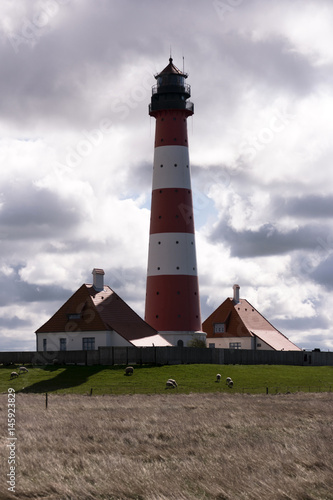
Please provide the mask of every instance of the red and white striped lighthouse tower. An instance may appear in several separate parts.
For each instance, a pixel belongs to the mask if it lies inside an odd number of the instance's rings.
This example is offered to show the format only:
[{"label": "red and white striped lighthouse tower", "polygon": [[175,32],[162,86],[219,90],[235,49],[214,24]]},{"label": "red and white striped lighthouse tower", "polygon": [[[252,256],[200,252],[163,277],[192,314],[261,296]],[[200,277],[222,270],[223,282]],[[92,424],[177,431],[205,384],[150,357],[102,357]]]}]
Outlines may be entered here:
[{"label": "red and white striped lighthouse tower", "polygon": [[195,242],[193,210],[187,130],[187,117],[193,115],[193,103],[187,100],[190,96],[190,86],[184,82],[188,76],[175,66],[170,58],[167,67],[155,76],[158,84],[153,87],[149,114],[156,119],[156,123],[151,212],[146,294],[145,321],[152,326],[173,345],[186,345],[193,337],[205,340],[205,335],[202,331]]}]

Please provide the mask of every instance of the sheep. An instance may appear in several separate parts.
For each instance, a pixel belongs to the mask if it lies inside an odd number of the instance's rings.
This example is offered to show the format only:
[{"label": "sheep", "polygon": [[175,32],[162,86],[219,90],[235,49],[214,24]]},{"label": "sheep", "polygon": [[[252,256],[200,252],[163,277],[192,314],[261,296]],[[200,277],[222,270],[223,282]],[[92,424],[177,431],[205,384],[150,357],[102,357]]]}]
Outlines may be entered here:
[{"label": "sheep", "polygon": [[216,377],[216,382],[220,382],[221,378],[221,374],[217,374]]},{"label": "sheep", "polygon": [[14,372],[11,372],[10,378],[13,379],[11,378],[15,378],[19,376],[18,373],[13,371]]},{"label": "sheep", "polygon": [[178,385],[174,379],[168,379],[166,383],[166,386],[169,387],[175,388],[179,386]]},{"label": "sheep", "polygon": [[22,366],[19,368],[19,372],[21,373],[23,372],[27,373],[29,371],[26,367]]},{"label": "sheep", "polygon": [[226,385],[230,385],[228,384],[233,380],[229,377],[227,377],[226,381]]},{"label": "sheep", "polygon": [[127,366],[129,367],[126,367],[125,371],[125,375],[132,375],[134,371],[134,368],[131,366]]},{"label": "sheep", "polygon": [[228,387],[231,388],[233,387],[233,382],[231,379],[228,384]]}]

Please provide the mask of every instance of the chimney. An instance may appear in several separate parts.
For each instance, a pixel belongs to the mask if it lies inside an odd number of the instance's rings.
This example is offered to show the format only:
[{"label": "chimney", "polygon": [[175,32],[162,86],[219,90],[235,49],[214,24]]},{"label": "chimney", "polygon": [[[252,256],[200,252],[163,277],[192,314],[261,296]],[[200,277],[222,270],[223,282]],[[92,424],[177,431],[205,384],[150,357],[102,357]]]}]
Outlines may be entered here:
[{"label": "chimney", "polygon": [[104,274],[105,274],[103,269],[94,268],[92,272],[93,276],[93,287],[94,287],[96,291],[102,291],[104,288]]},{"label": "chimney", "polygon": [[236,304],[238,304],[240,301],[239,294],[240,286],[238,284],[234,284],[233,287],[234,294],[233,295],[233,299]]}]

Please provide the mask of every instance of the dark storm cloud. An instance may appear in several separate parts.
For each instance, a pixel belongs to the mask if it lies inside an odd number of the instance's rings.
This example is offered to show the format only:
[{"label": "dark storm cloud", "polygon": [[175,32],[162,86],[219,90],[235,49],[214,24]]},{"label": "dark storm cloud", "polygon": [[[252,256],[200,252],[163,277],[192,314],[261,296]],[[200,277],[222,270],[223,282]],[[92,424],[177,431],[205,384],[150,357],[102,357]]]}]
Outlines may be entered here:
[{"label": "dark storm cloud", "polygon": [[[147,162],[136,163],[129,168],[125,173],[125,178],[123,183],[123,187],[124,193],[126,197],[131,196],[136,197],[138,193],[149,193],[149,202],[150,200],[150,196],[152,177],[152,172],[153,158],[152,156],[151,163]],[[135,183],[133,183],[133,179],[135,179]]]},{"label": "dark storm cloud", "polygon": [[12,267],[12,273],[8,275],[0,275],[0,302],[1,306],[11,305],[15,303],[46,302],[53,301],[61,301],[68,298],[71,294],[69,290],[53,284],[47,285],[37,285],[28,283],[22,280],[19,273],[24,266],[19,265]]},{"label": "dark storm cloud", "polygon": [[[131,21],[128,12],[138,11],[138,16],[142,11],[142,6],[129,1],[123,2],[120,9],[112,2],[100,1],[96,6],[89,2],[82,1],[78,3],[69,1],[67,5],[60,5],[57,13],[49,15],[44,27],[39,28],[36,24],[40,7],[36,4],[35,9],[25,12],[21,19],[17,19],[15,30],[0,39],[0,56],[2,63],[0,86],[1,97],[0,114],[18,125],[29,125],[33,128],[37,124],[36,120],[47,121],[49,125],[55,125],[58,121],[71,124],[87,123],[96,111],[92,102],[86,101],[91,88],[98,92],[99,85],[107,87],[110,99],[121,78],[120,73],[124,64],[134,64],[145,54],[152,51],[158,53],[158,46],[163,42],[157,38],[153,44],[154,32],[157,28],[155,24],[150,25],[149,37],[144,29],[140,31],[137,19]],[[145,15],[146,23],[152,13]]]},{"label": "dark storm cloud", "polygon": [[5,330],[9,329],[10,330],[19,330],[21,326],[22,327],[28,326],[32,323],[30,321],[21,319],[16,316],[12,316],[14,317],[6,318],[0,318],[0,328]]},{"label": "dark storm cloud", "polygon": [[145,270],[140,267],[119,267],[113,268],[105,269],[105,281],[122,299],[132,301],[138,300],[137,288],[126,291],[126,284],[131,283],[135,283],[139,287],[140,282],[143,285],[146,279],[146,275]]},{"label": "dark storm cloud", "polygon": [[[31,336],[28,340],[25,333],[22,334],[19,329],[16,331],[10,330],[10,332],[7,332],[5,327],[3,330],[4,334],[1,337],[1,350],[10,352],[17,351],[34,351],[36,347],[35,339]],[[7,334],[10,333],[10,335]]]},{"label": "dark storm cloud", "polygon": [[[2,65],[0,113],[8,119],[19,124],[36,124],[35,119],[55,124],[59,120],[67,124],[93,121],[96,110],[87,97],[94,88],[98,95],[100,85],[109,92],[104,101],[104,107],[110,105],[120,81],[124,64],[134,65],[148,55],[151,62],[155,64],[170,43],[178,26],[182,28],[177,35],[177,39],[183,31],[182,18],[178,16],[174,17],[169,41],[161,40],[156,22],[156,15],[163,18],[163,12],[168,10],[168,5],[149,3],[149,10],[139,3],[125,1],[120,9],[112,2],[98,2],[98,8],[87,2],[60,4],[57,13],[50,17],[44,28],[25,29],[29,22],[33,28],[34,13],[30,11],[18,21],[12,38],[8,32],[0,44],[0,54]],[[224,33],[219,31],[220,21],[214,18],[214,7],[204,10],[213,23],[212,35],[208,41],[204,26],[193,16],[198,32],[205,33],[206,49],[215,55],[214,76],[217,84],[220,78],[231,87],[234,83],[233,74],[243,74],[242,82],[252,80],[270,87],[288,88],[293,92],[307,92],[320,77],[318,70],[314,70],[306,58],[296,53],[286,39],[276,38],[256,42],[236,32]],[[201,37],[190,39],[184,34],[184,41],[190,56],[200,50]],[[205,89],[205,107],[209,106],[206,85],[197,85],[196,94],[200,102],[200,88]],[[203,68],[197,68],[193,56],[193,75],[200,82]],[[142,26],[149,26],[149,31],[140,29],[137,19],[145,10]],[[34,9],[38,15],[38,3]],[[178,6],[178,13],[183,7]],[[224,51],[218,50],[222,46]]]},{"label": "dark storm cloud", "polygon": [[[282,332],[290,330],[297,330],[307,332],[312,329],[317,329],[321,328],[325,329],[329,327],[329,321],[324,317],[318,317],[316,314],[312,317],[301,317],[297,316],[297,310],[294,310],[295,317],[290,319],[274,319],[274,326]],[[269,313],[273,314],[277,311],[272,310],[267,313],[268,318],[269,317]]]},{"label": "dark storm cloud", "polygon": [[230,248],[231,255],[237,257],[243,258],[276,255],[282,255],[297,250],[315,250],[318,245],[318,241],[325,240],[329,229],[323,226],[319,227],[313,225],[309,225],[284,232],[279,231],[275,225],[270,223],[265,224],[257,230],[248,230],[236,231],[229,226],[223,220],[215,229],[211,234],[210,238],[212,242],[221,242]]},{"label": "dark storm cloud", "polygon": [[333,290],[333,255],[329,255],[325,260],[321,262],[311,270],[311,268],[309,274],[311,278],[322,285],[327,289],[331,291]]},{"label": "dark storm cloud", "polygon": [[287,215],[305,219],[315,218],[322,219],[333,218],[333,195],[321,195],[323,196],[309,194],[299,197],[291,197],[287,198],[279,197],[275,198],[272,204],[272,209],[275,214],[279,216],[283,216]]},{"label": "dark storm cloud", "polygon": [[316,69],[312,67],[310,61],[304,56],[295,52],[294,48],[287,39],[280,38],[272,38],[260,41],[252,41],[247,38],[236,35],[232,38],[233,42],[230,52],[230,56],[234,58],[239,71],[256,81],[257,85],[263,84],[271,89],[276,88],[283,89],[284,92],[288,90],[298,95],[307,93],[312,90],[314,85],[320,82],[320,72]]},{"label": "dark storm cloud", "polygon": [[36,188],[32,185],[24,184],[10,184],[1,186],[1,191],[2,195],[0,199],[2,205],[0,208],[0,233],[5,240],[38,238],[63,233],[67,230],[77,225],[83,219],[79,209],[72,200],[62,200],[57,194],[47,189]]}]

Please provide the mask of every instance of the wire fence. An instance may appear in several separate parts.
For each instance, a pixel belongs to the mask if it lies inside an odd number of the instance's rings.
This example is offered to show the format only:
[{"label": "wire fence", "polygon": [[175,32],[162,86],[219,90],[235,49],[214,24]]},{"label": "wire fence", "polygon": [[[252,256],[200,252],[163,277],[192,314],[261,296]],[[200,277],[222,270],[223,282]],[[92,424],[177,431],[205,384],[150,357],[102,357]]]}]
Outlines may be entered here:
[{"label": "wire fence", "polygon": [[[300,386],[281,386],[259,387],[235,387],[231,388],[225,387],[221,387],[211,390],[202,387],[196,389],[184,386],[159,388],[148,388],[146,389],[134,387],[122,387],[116,386],[112,387],[98,388],[91,387],[88,391],[81,393],[76,392],[75,388],[54,390],[50,389],[50,391],[45,393],[47,401],[48,393],[55,394],[66,394],[90,396],[119,395],[126,395],[141,394],[145,395],[158,394],[171,394],[210,393],[226,394],[269,395],[290,394],[303,392],[304,393],[332,393],[332,385]],[[26,393],[33,393],[33,391],[22,391]]]}]

